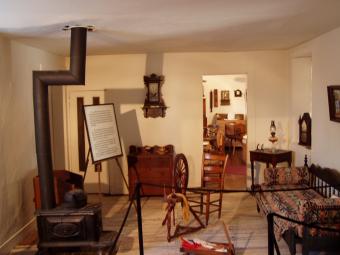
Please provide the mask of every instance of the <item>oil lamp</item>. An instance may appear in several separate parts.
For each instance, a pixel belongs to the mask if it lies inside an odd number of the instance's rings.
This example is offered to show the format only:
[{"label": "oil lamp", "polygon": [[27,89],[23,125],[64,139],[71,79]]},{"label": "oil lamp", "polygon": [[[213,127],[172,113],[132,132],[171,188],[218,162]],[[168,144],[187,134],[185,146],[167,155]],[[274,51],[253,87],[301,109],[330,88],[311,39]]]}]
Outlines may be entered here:
[{"label": "oil lamp", "polygon": [[275,152],[275,142],[279,141],[277,140],[279,139],[275,136],[276,134],[276,128],[274,120],[272,120],[271,123],[270,127],[270,131],[271,137],[270,135],[269,140],[272,144],[272,152]]}]

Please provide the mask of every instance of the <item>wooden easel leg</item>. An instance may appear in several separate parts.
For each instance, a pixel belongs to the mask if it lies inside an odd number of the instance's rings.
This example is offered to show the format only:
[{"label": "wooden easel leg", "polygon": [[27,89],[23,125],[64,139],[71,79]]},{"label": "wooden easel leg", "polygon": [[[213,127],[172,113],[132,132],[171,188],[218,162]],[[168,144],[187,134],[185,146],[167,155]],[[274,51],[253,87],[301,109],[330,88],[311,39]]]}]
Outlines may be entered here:
[{"label": "wooden easel leg", "polygon": [[100,172],[96,173],[98,174],[98,193],[101,197],[102,190],[101,189],[101,177]]},{"label": "wooden easel leg", "polygon": [[98,191],[100,203],[102,203],[102,196],[101,181],[101,173],[102,169],[101,167],[101,163],[97,163],[96,165],[95,163],[95,171],[97,172],[98,176]]},{"label": "wooden easel leg", "polygon": [[83,179],[83,188],[85,184],[85,180],[87,172],[87,171],[89,160],[90,153],[91,151],[89,147],[88,151],[85,164]]},{"label": "wooden easel leg", "polygon": [[127,189],[129,190],[129,187],[126,179],[124,175],[123,170],[120,164],[118,159],[116,157],[115,160],[118,166],[122,177],[124,182]]}]

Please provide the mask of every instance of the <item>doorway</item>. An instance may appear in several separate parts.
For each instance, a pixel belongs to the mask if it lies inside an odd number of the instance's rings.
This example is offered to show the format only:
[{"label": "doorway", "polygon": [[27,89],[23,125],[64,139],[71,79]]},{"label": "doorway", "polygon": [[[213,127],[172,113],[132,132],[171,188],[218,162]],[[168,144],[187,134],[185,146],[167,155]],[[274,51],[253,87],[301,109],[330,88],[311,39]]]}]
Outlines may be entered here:
[{"label": "doorway", "polygon": [[107,161],[101,162],[101,172],[96,172],[90,156],[88,165],[84,164],[87,158],[89,150],[89,145],[84,121],[83,120],[79,122],[79,115],[82,115],[82,105],[90,105],[100,103],[104,103],[104,90],[80,90],[70,91],[66,90],[67,105],[66,109],[67,119],[67,145],[68,151],[67,164],[70,171],[83,175],[86,167],[86,177],[84,183],[84,188],[87,193],[110,193],[110,182]]},{"label": "doorway", "polygon": [[228,154],[227,173],[225,180],[225,188],[244,188],[246,185],[246,177],[247,173],[246,169],[247,155],[247,74],[233,74],[231,75],[206,75],[202,76],[203,90],[203,130],[204,150],[213,150],[222,153]]}]

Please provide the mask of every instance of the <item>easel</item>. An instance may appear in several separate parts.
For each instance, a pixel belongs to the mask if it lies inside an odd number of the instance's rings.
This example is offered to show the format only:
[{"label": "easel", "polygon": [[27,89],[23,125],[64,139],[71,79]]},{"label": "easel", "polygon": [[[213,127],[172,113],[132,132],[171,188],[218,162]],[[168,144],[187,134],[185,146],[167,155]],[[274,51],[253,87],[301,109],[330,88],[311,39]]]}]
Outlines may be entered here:
[{"label": "easel", "polygon": [[[86,166],[84,176],[85,181],[90,152],[94,163],[96,172],[98,172],[98,192],[100,196],[100,200],[102,200],[101,179],[100,172],[101,174],[101,162],[105,160],[114,159],[119,169],[125,185],[129,191],[129,186],[124,176],[122,167],[117,158],[123,156],[123,152],[119,135],[119,132],[113,103],[107,104],[100,104],[98,102],[93,105],[85,105],[83,106],[85,121],[89,144],[89,148],[85,165]],[[134,205],[136,209],[135,202]]]},{"label": "easel", "polygon": [[[102,171],[101,162],[97,163],[95,163],[95,172],[99,173],[98,174],[98,192],[100,201],[102,204],[102,196],[101,181],[101,177],[100,175]],[[114,157],[115,161],[119,169],[125,185],[127,189],[128,190],[129,190],[129,186],[123,172],[123,169],[118,159],[118,157]],[[91,148],[89,147],[86,159],[85,166],[85,170],[83,178],[83,184],[84,184],[88,166],[89,161],[90,157]],[[133,202],[135,208],[137,208],[135,202]]]}]

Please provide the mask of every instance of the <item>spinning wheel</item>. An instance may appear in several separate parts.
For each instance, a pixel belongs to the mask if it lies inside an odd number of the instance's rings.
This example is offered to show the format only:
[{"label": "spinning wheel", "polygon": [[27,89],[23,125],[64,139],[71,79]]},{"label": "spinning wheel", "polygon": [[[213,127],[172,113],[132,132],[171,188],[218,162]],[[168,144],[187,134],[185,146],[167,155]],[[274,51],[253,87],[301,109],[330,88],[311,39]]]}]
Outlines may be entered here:
[{"label": "spinning wheel", "polygon": [[184,154],[180,153],[182,154],[177,154],[174,161],[174,171],[173,175],[174,179],[174,192],[177,193],[181,193],[185,195],[188,184],[188,174],[189,176],[188,169],[188,163],[186,158]]},{"label": "spinning wheel", "polygon": [[[184,154],[177,154],[174,161],[174,168],[173,173],[174,187],[172,193],[167,196],[166,199],[167,205],[166,209],[167,213],[161,225],[167,225],[167,240],[170,242],[172,238],[174,238],[184,234],[196,231],[204,227],[204,225],[188,203],[185,195],[188,183],[188,164],[186,158]],[[196,227],[182,226],[175,223],[175,209],[176,203],[181,203],[183,208],[183,204],[187,204],[187,208],[188,212],[186,213],[191,213],[199,224],[200,225]],[[174,235],[171,235],[171,226],[172,222],[175,227]]]}]

